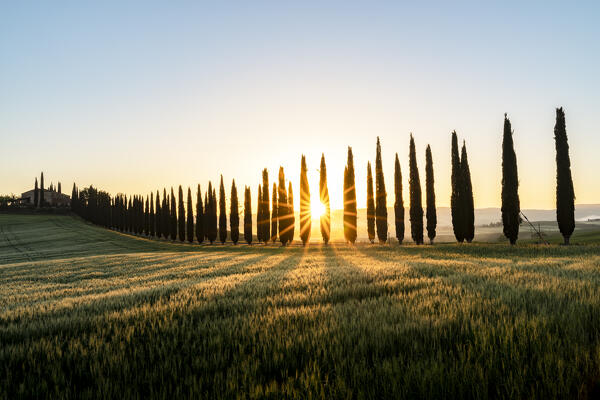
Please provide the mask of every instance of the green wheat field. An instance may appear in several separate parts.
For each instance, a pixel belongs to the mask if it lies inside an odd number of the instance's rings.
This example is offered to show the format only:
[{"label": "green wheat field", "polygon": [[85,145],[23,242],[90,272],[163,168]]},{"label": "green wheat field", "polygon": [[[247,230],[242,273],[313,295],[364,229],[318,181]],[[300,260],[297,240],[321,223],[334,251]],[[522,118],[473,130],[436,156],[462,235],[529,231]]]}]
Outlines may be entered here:
[{"label": "green wheat field", "polygon": [[600,394],[600,247],[590,234],[573,246],[520,244],[512,248],[506,244],[372,245],[348,246],[344,244],[281,247],[236,245],[201,246],[149,240],[106,230],[70,216],[34,215],[0,215],[0,394],[1,398],[38,397],[71,398],[103,397],[124,398],[337,398],[352,399],[375,398],[597,398]]}]

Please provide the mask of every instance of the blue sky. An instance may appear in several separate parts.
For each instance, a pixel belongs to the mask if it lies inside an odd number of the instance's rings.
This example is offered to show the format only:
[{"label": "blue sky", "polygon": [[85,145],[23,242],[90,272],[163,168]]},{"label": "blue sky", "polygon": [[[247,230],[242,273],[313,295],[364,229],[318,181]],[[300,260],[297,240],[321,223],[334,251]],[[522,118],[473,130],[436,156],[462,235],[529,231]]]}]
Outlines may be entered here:
[{"label": "blue sky", "polygon": [[73,2],[7,2],[0,4],[0,193],[19,193],[29,188],[34,177],[43,169],[48,180],[61,180],[64,188],[94,184],[111,192],[144,193],[166,186],[205,184],[222,174],[228,183],[235,177],[238,186],[251,185],[254,199],[262,167],[268,167],[273,177],[281,164],[298,192],[300,154],[306,154],[313,188],[318,180],[316,170],[322,151],[327,159],[333,208],[341,208],[341,183],[347,145],[354,146],[359,206],[364,206],[367,161],[375,158],[375,137],[381,137],[388,194],[393,194],[393,153],[398,152],[406,177],[409,134],[413,131],[423,174],[425,145],[432,144],[439,205],[448,205],[450,181],[450,133],[454,128],[468,144],[476,207],[498,206],[500,201],[500,149],[503,114],[507,111],[514,127],[523,207],[554,207],[554,108],[565,107],[577,203],[600,203],[599,170],[600,49],[599,6],[594,3],[505,2],[494,5],[478,2],[403,4],[399,2],[285,2],[216,2]]}]

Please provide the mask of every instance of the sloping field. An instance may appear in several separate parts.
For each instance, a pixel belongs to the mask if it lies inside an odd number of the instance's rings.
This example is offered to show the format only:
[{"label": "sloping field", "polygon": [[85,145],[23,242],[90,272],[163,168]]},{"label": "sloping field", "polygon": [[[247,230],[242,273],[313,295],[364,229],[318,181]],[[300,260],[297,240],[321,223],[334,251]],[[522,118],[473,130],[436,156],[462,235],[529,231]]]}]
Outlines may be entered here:
[{"label": "sloping field", "polygon": [[591,244],[571,247],[491,244],[416,246],[348,246],[340,244],[324,247],[203,246],[151,241],[101,229],[67,216],[0,216],[0,397],[230,398],[597,398],[600,394],[600,246]]}]

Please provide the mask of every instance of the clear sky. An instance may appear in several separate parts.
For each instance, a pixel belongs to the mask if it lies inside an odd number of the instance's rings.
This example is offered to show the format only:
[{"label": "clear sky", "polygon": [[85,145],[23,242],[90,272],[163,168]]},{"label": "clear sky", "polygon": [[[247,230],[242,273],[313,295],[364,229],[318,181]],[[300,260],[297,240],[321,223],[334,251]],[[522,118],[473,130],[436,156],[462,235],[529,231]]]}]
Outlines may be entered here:
[{"label": "clear sky", "polygon": [[597,2],[449,2],[297,2],[154,2],[150,1],[54,2],[1,2],[0,8],[0,193],[20,193],[32,187],[34,177],[43,169],[47,182],[60,180],[68,194],[74,180],[80,187],[92,184],[113,193],[145,193],[165,186],[206,184],[223,174],[228,187],[234,177],[242,194],[244,184],[251,185],[254,204],[262,167],[268,167],[272,180],[281,164],[292,181],[298,202],[300,155],[306,153],[312,190],[317,192],[319,158],[326,153],[332,208],[341,208],[342,178],[347,146],[354,148],[359,208],[365,206],[366,161],[374,161],[376,137],[380,135],[390,206],[392,202],[394,153],[398,151],[407,189],[409,133],[414,132],[423,184],[425,145],[432,144],[438,206],[448,205],[450,184],[450,132],[455,129],[468,146],[476,208],[500,205],[502,115],[507,112],[512,122],[519,169],[521,203],[524,208],[553,208],[555,199],[554,126],[555,106],[565,107],[577,203],[600,203],[600,134],[600,7]]}]

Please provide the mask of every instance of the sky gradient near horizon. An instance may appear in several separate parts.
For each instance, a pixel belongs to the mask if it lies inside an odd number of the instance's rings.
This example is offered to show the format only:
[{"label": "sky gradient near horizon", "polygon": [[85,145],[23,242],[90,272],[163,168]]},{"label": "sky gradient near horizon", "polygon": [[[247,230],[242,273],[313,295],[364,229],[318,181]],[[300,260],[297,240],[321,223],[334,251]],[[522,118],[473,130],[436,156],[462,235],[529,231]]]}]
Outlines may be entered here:
[{"label": "sky gradient near horizon", "polygon": [[244,185],[251,185],[254,207],[262,168],[268,167],[272,183],[281,164],[293,185],[296,203],[299,199],[300,156],[306,153],[313,201],[317,201],[319,159],[325,153],[333,209],[342,208],[342,177],[348,145],[354,148],[358,207],[366,206],[366,161],[374,162],[376,137],[381,138],[388,205],[393,205],[394,154],[398,152],[403,172],[406,206],[408,202],[408,149],[410,132],[415,138],[423,187],[425,146],[432,145],[438,207],[450,204],[450,132],[455,129],[468,148],[476,208],[500,206],[502,117],[507,112],[514,128],[522,208],[554,208],[555,198],[555,159],[553,133],[556,106],[565,108],[577,204],[599,203],[600,137],[600,76],[600,6],[593,2],[505,2],[495,5],[479,2],[428,3],[372,2],[221,2],[210,4],[199,2],[13,2],[0,4],[0,192],[18,194],[32,187],[34,178],[44,170],[47,184],[60,180],[68,195],[74,181],[81,187],[91,184],[112,193],[145,194],[162,187],[206,185],[223,174],[228,190],[234,177],[240,194]]}]

